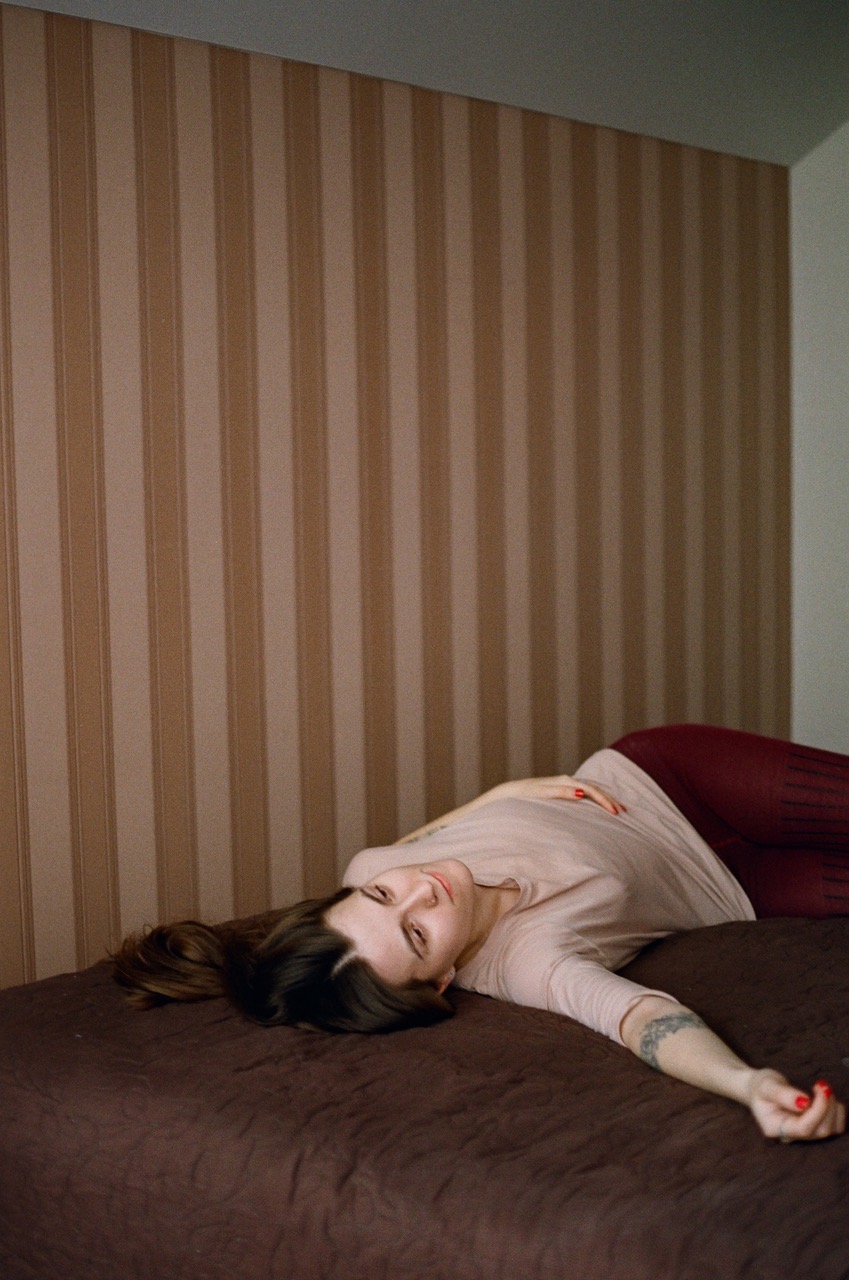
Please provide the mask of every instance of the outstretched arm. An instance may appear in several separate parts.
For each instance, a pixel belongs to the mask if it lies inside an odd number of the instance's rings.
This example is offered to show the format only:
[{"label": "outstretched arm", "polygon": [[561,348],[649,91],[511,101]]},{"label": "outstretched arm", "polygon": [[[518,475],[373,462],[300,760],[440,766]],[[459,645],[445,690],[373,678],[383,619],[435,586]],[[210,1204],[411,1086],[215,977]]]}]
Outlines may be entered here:
[{"label": "outstretched arm", "polygon": [[792,1085],[780,1073],[771,1069],[755,1069],[745,1063],[690,1009],[661,997],[645,996],[626,1015],[621,1030],[623,1041],[636,1055],[658,1070],[701,1088],[735,1100],[748,1107],[765,1136],[788,1142],[824,1138],[845,1132],[846,1108],[835,1097],[826,1082],[816,1082],[810,1095]]},{"label": "outstretched arm", "polygon": [[525,779],[501,783],[466,804],[455,809],[399,839],[396,844],[412,843],[450,825],[474,811],[495,800],[506,798],[552,799],[567,801],[578,801],[587,799],[599,805],[612,815],[618,815],[625,807],[600,788],[592,784],[578,781],[567,774],[554,777]]}]

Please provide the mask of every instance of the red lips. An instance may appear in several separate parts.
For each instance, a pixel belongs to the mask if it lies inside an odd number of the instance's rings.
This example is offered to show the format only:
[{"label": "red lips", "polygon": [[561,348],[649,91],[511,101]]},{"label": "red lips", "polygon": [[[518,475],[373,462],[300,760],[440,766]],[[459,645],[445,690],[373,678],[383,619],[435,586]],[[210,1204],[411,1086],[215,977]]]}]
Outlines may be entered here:
[{"label": "red lips", "polygon": [[430,875],[441,885],[453,903],[454,901],[454,895],[452,887],[450,883],[440,872],[430,871]]}]

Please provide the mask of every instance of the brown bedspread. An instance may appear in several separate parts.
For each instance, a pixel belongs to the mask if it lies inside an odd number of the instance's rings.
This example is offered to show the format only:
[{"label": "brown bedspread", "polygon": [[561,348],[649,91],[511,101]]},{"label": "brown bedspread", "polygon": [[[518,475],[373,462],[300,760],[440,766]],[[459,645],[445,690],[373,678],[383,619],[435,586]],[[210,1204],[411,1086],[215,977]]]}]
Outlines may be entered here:
[{"label": "brown bedspread", "polygon": [[[478,1280],[839,1280],[849,1276],[849,1136],[820,1144],[783,1146],[763,1140],[744,1109],[654,1073],[616,1046],[564,1018],[460,993],[458,1017],[436,1028],[371,1038],[254,1027],[219,1002],[133,1013],[103,966],[0,994],[0,1275],[5,1280]],[[732,924],[667,940],[640,957],[628,972],[680,996],[753,1061],[781,1066],[802,1087],[823,1076],[849,1096],[849,920]]]}]

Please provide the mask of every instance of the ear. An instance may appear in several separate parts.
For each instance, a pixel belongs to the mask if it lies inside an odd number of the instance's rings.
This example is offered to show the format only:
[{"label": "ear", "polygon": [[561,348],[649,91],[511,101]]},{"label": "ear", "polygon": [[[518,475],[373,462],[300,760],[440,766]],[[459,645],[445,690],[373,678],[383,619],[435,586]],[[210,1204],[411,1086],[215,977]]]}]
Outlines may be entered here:
[{"label": "ear", "polygon": [[449,971],[436,981],[435,984],[438,994],[443,994],[446,989],[454,979],[456,975],[456,970],[453,966]]}]

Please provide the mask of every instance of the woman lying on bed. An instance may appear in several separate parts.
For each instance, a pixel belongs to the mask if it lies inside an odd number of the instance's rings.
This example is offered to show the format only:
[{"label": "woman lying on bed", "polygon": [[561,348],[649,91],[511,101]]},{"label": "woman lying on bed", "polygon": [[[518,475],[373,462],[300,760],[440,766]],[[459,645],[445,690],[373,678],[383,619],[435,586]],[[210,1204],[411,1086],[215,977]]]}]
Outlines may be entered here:
[{"label": "woman lying on bed", "polygon": [[[391,846],[362,851],[351,861],[341,891],[326,900],[303,903],[247,924],[212,928],[193,922],[161,927],[127,941],[116,957],[116,975],[137,1007],[225,995],[258,1022],[373,1032],[435,1022],[453,1011],[443,992],[451,984],[498,998],[564,1013],[624,1044],[648,1064],[670,1075],[748,1106],[765,1135],[787,1141],[821,1139],[845,1131],[845,1110],[824,1081],[803,1092],[776,1071],[747,1066],[692,1012],[668,993],[643,988],[616,973],[653,939],[697,927],[773,915],[817,916],[849,913],[849,757],[724,729],[683,725],[637,732],[590,757],[575,775],[505,783]],[[417,863],[405,845],[420,841]]]}]

